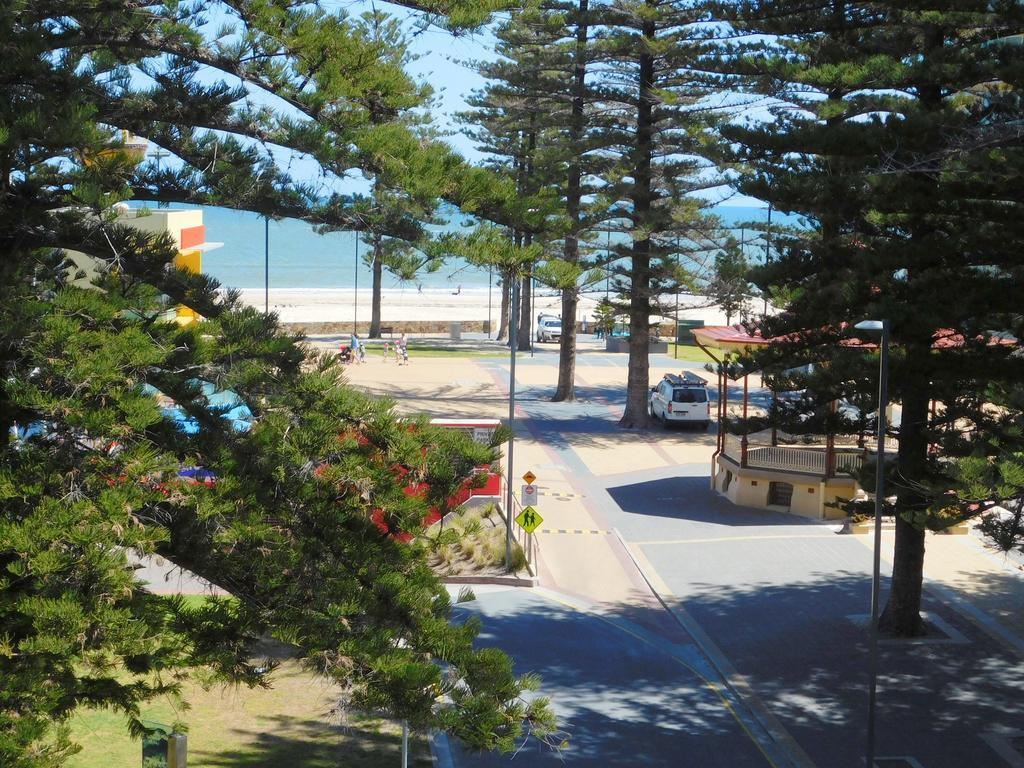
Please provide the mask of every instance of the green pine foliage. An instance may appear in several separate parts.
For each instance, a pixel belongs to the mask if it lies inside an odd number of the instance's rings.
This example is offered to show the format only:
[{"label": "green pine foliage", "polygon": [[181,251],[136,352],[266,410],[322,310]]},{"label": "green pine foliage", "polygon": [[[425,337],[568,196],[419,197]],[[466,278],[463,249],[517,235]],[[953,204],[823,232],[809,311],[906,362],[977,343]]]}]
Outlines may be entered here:
[{"label": "green pine foliage", "polygon": [[[941,528],[980,512],[1003,494],[997,466],[1022,450],[1013,406],[996,395],[1022,381],[1024,360],[1003,335],[1021,338],[1020,287],[1024,272],[1021,256],[1019,93],[1024,52],[1015,41],[1023,20],[1020,4],[999,2],[811,3],[768,0],[734,4],[741,35],[723,64],[733,73],[752,78],[752,88],[776,98],[770,121],[729,126],[723,133],[741,149],[737,161],[749,164],[741,190],[772,202],[777,210],[803,215],[811,229],[779,236],[780,259],[754,271],[761,289],[778,288],[790,298],[783,314],[761,321],[763,333],[790,338],[757,362],[765,366],[818,362],[811,386],[818,405],[833,399],[863,397],[875,386],[877,359],[845,346],[849,325],[866,318],[890,320],[892,328],[891,397],[902,405],[902,422],[891,433],[899,449],[888,475],[897,521],[892,589],[881,623],[891,632],[908,636],[919,632],[925,528]],[[988,493],[980,493],[978,462],[990,467]]]},{"label": "green pine foliage", "polygon": [[[426,564],[426,552],[392,534],[419,532],[424,516],[497,456],[496,449],[394,414],[391,402],[370,399],[347,387],[335,359],[314,354],[269,316],[241,306],[210,279],[174,268],[175,243],[124,224],[113,205],[125,199],[211,203],[303,218],[331,229],[365,221],[367,203],[295,183],[266,146],[308,154],[330,175],[355,167],[380,174],[418,200],[435,195],[498,211],[515,197],[502,183],[402,125],[369,123],[370,90],[400,96],[404,76],[361,21],[303,4],[232,4],[223,8],[235,29],[209,38],[207,4],[13,3],[0,7],[0,624],[0,764],[17,768],[59,766],[74,749],[62,726],[78,706],[107,707],[123,714],[137,735],[147,700],[176,693],[185,674],[255,686],[273,684],[272,664],[252,658],[256,642],[269,635],[295,645],[311,667],[345,686],[342,707],[380,710],[417,728],[442,727],[477,747],[510,749],[524,733],[550,733],[551,718],[544,699],[524,700],[536,679],[516,676],[503,653],[473,650],[477,624],[451,625],[449,595]],[[151,593],[135,576],[135,558],[154,555],[187,569],[232,595],[200,604]],[[119,129],[132,129],[175,154],[160,170],[124,147]],[[251,428],[239,430],[210,396],[211,389],[232,393],[253,412]],[[252,106],[233,77],[290,105],[287,110]],[[380,228],[399,237],[416,232],[417,222],[397,213]],[[204,315],[206,321],[185,327],[168,320],[179,303]],[[480,17],[482,8],[430,6],[429,12],[453,11],[453,24]],[[192,466],[214,473],[213,483],[192,482],[179,473]],[[173,398],[178,416],[161,407],[161,397]]]},{"label": "green pine foliage", "polygon": [[716,303],[726,315],[727,323],[732,323],[734,318],[740,318],[746,314],[747,303],[754,296],[749,280],[750,267],[739,243],[735,238],[730,236],[725,239],[721,249],[715,254],[714,271],[705,288],[705,294],[714,299]]},{"label": "green pine foliage", "polygon": [[707,12],[699,5],[672,0],[620,0],[605,8],[595,55],[597,73],[596,108],[606,119],[607,151],[614,161],[604,178],[608,185],[601,193],[609,221],[629,236],[628,244],[615,247],[611,265],[623,310],[628,313],[630,338],[626,405],[620,426],[645,427],[648,422],[650,316],[660,314],[659,296],[676,292],[693,278],[689,269],[680,269],[682,259],[691,260],[694,253],[682,249],[683,242],[695,244],[707,239],[716,224],[697,194],[720,184],[713,159],[714,127],[729,110],[728,102],[719,98],[717,79],[708,76],[702,61],[711,47],[711,31],[702,24]]}]

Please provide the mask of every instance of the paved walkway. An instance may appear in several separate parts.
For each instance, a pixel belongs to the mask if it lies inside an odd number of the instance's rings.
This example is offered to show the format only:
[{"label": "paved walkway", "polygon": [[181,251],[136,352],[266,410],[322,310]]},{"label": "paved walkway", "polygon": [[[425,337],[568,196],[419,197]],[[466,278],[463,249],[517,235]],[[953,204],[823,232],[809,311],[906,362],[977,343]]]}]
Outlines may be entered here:
[{"label": "paved walkway", "polygon": [[[739,754],[752,744],[770,765],[861,766],[866,702],[866,637],[857,617],[868,612],[870,553],[868,537],[837,535],[832,528],[792,516],[734,507],[709,490],[708,467],[714,436],[682,431],[623,432],[615,426],[623,401],[626,357],[589,352],[579,358],[577,403],[551,404],[558,357],[547,351],[517,361],[518,416],[515,477],[532,468],[542,493],[539,509],[545,521],[539,534],[542,583],[579,608],[688,649],[709,679],[729,696],[720,706],[740,729],[734,744]],[[974,536],[929,536],[926,564],[926,611],[948,634],[937,643],[886,644],[881,658],[879,754],[911,758],[924,768],[1014,765],[1014,734],[1024,733],[1024,579],[1016,564],[988,553]],[[400,408],[442,416],[499,417],[507,415],[508,365],[498,358],[415,360],[398,375],[379,362],[353,368],[349,377],[355,385],[400,398]],[[599,721],[584,717],[573,737],[586,746],[563,755],[570,765],[582,764],[603,748],[625,765],[715,765],[719,763],[682,760],[634,740],[632,763],[592,731]],[[551,680],[556,706],[567,706],[579,693],[579,686],[563,686],[561,672],[552,675],[547,663],[543,677]],[[482,596],[478,609],[493,620],[519,598]],[[526,638],[591,632],[586,621],[528,633]],[[568,646],[558,638],[557,665],[573,667],[586,645]],[[521,665],[538,660],[536,642],[513,648]],[[680,366],[672,360],[653,358],[652,378]],[[674,713],[681,719],[697,702],[681,695]],[[458,765],[488,764],[457,755]]]}]

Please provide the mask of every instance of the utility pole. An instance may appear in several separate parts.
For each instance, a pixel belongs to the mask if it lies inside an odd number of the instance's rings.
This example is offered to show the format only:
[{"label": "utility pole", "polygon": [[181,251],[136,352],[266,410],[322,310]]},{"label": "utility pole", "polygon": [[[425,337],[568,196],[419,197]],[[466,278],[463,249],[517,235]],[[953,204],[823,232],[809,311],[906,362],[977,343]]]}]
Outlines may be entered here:
[{"label": "utility pole", "polygon": [[520,280],[514,277],[512,284],[510,320],[510,366],[509,389],[509,411],[508,422],[510,433],[508,448],[508,460],[506,476],[507,493],[506,512],[506,557],[505,562],[506,570],[511,571],[512,555],[513,484],[514,470],[515,404],[516,380],[515,376],[518,329],[518,312]]},{"label": "utility pole", "polygon": [[674,336],[675,336],[673,348],[674,352],[674,359],[678,359],[679,333],[679,289],[678,274],[680,266],[680,239],[678,233],[676,236],[676,257],[677,279],[675,308],[674,321]]},{"label": "utility pole", "polygon": [[358,276],[359,246],[360,239],[358,230],[355,231],[355,255],[354,278],[354,307],[353,330],[353,334],[357,334],[358,294]]},{"label": "utility pole", "polygon": [[[767,222],[765,249],[765,259],[764,259],[766,266],[770,260],[771,234],[772,212],[772,202],[769,203]],[[763,314],[767,315],[767,294],[763,294]]]}]

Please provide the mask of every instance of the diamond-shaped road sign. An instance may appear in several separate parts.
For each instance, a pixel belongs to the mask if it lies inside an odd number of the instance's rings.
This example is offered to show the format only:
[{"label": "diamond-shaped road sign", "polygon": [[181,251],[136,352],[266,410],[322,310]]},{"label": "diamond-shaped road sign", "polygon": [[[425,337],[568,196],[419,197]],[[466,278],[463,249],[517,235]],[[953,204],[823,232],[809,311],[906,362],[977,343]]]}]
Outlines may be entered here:
[{"label": "diamond-shaped road sign", "polygon": [[518,524],[528,533],[533,533],[535,529],[541,525],[543,519],[532,506],[526,506],[515,519]]},{"label": "diamond-shaped road sign", "polygon": [[533,472],[528,470],[522,477],[523,481],[528,484],[532,484],[536,478]]}]

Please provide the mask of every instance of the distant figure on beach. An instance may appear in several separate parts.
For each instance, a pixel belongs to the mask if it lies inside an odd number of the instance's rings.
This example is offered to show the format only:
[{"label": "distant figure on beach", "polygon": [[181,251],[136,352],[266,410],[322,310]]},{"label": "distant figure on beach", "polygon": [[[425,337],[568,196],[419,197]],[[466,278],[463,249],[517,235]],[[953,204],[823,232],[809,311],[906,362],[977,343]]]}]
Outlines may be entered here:
[{"label": "distant figure on beach", "polygon": [[399,365],[407,365],[409,361],[408,352],[408,340],[406,332],[404,330],[396,344],[396,358],[398,361]]},{"label": "distant figure on beach", "polygon": [[459,284],[456,291],[451,294],[453,295],[457,295],[461,294],[461,290],[462,288],[461,284]]},{"label": "distant figure on beach", "polygon": [[350,339],[351,361],[354,363],[360,363],[364,361],[365,357],[365,347],[361,341],[357,333],[353,332]]},{"label": "distant figure on beach", "polygon": [[421,283],[417,285],[417,287],[418,293],[422,294],[423,290],[423,287]]}]

